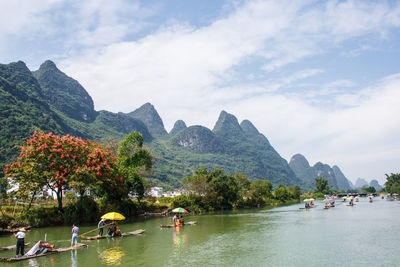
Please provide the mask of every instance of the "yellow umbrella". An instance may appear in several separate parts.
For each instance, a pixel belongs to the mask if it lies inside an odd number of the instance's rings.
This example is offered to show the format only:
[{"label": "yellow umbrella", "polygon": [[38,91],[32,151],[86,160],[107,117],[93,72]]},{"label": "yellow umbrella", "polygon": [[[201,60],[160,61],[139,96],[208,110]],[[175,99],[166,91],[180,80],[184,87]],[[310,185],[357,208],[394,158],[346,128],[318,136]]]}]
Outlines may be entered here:
[{"label": "yellow umbrella", "polygon": [[124,220],[125,218],[122,214],[115,212],[111,212],[104,214],[101,218],[108,220]]}]

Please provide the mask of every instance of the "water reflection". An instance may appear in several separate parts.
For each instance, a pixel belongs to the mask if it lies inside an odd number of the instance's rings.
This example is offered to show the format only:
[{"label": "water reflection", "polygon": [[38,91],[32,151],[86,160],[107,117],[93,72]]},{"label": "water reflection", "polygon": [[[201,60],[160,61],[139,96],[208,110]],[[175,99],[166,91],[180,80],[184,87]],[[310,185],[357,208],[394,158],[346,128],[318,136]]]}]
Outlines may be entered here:
[{"label": "water reflection", "polygon": [[[32,259],[28,259],[27,261],[29,266],[32,267],[37,267],[41,266],[37,260],[38,259],[33,258]],[[52,256],[50,257],[46,257],[46,261],[48,265],[45,266],[55,266],[54,259]]]},{"label": "water reflection", "polygon": [[36,259],[29,259],[28,262],[29,266],[36,267],[40,266],[39,265]]},{"label": "water reflection", "polygon": [[77,250],[72,250],[71,253],[71,267],[76,267],[78,266],[77,261]]},{"label": "water reflection", "polygon": [[184,230],[180,228],[182,227],[176,227],[174,232],[173,233],[173,241],[176,248],[183,248],[184,246],[187,242],[187,234],[183,233],[180,232]]},{"label": "water reflection", "polygon": [[122,259],[125,255],[124,251],[118,246],[115,247],[107,249],[102,252],[101,257],[104,263],[111,265],[119,265],[122,263]]}]

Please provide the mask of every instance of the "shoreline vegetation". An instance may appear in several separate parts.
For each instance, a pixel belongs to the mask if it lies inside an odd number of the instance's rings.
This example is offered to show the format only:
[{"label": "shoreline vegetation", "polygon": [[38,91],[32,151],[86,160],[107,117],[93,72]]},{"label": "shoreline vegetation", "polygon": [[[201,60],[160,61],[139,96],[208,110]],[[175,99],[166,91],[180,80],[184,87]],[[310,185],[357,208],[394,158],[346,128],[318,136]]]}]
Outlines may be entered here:
[{"label": "shoreline vegetation", "polygon": [[[146,195],[150,187],[144,176],[153,169],[153,157],[143,144],[143,138],[140,133],[134,132],[128,134],[122,142],[103,144],[67,135],[59,136],[52,133],[35,132],[33,136],[21,146],[18,160],[6,166],[3,171],[6,176],[2,179],[1,203],[0,214],[0,229],[11,229],[23,226],[41,227],[61,225],[97,223],[101,215],[111,211],[117,211],[129,218],[151,215],[166,215],[175,207],[183,207],[193,214],[225,210],[273,207],[297,203],[306,198],[323,198],[325,194],[337,193],[327,185],[327,180],[322,177],[315,179],[316,189],[303,193],[299,185],[287,186],[280,184],[275,188],[269,180],[251,180],[242,173],[228,174],[222,169],[209,170],[205,167],[201,167],[192,174],[181,181],[183,194],[176,197],[151,198]],[[387,175],[386,191],[393,193],[400,191],[400,174]]]}]

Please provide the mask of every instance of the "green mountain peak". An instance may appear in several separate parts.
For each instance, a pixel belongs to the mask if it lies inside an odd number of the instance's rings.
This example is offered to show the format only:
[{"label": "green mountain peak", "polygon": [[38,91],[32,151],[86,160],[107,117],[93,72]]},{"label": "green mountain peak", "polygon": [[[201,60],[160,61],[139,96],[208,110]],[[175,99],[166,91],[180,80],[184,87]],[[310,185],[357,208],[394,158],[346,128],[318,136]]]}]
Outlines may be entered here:
[{"label": "green mountain peak", "polygon": [[225,111],[221,111],[221,112],[217,121],[212,131],[217,135],[223,137],[229,137],[242,138],[244,137],[244,133],[238,122],[237,118],[233,115],[228,113]]},{"label": "green mountain peak", "polygon": [[146,103],[134,111],[127,114],[132,117],[140,120],[143,121],[149,130],[152,136],[157,137],[166,137],[169,135],[168,134],[164,127],[163,121],[154,107],[151,103]]},{"label": "green mountain peak", "polygon": [[91,122],[95,120],[97,113],[94,109],[93,100],[84,88],[75,80],[59,70],[53,61],[48,60],[43,63],[37,71],[32,72],[34,76],[38,81],[44,93],[44,97],[48,103],[71,118],[85,122]]},{"label": "green mountain peak", "polygon": [[179,132],[187,128],[187,127],[184,121],[182,120],[177,120],[174,125],[172,129],[169,134],[171,136],[173,136]]},{"label": "green mountain peak", "polygon": [[350,185],[348,180],[342,172],[338,166],[334,165],[332,168],[334,172],[336,179],[338,188],[342,190],[347,190],[351,189],[351,185]]},{"label": "green mountain peak", "polygon": [[258,136],[260,134],[256,127],[248,120],[243,120],[240,124],[240,126],[245,133],[249,136]]},{"label": "green mountain peak", "polygon": [[177,133],[172,139],[172,143],[179,146],[199,152],[203,153],[204,152],[209,152],[213,153],[220,152],[222,148],[216,139],[215,134],[209,129],[205,127],[196,125],[197,126],[191,126]]},{"label": "green mountain peak", "polygon": [[297,154],[293,155],[289,163],[289,165],[296,174],[299,173],[304,172],[309,168],[310,168],[309,162],[307,160],[302,154]]}]

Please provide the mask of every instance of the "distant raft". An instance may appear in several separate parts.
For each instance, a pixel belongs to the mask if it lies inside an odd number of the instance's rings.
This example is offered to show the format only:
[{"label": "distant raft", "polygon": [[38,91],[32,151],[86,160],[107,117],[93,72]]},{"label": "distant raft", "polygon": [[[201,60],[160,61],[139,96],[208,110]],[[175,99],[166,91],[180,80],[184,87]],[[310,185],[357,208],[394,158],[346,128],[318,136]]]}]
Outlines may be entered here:
[{"label": "distant raft", "polygon": [[185,225],[178,225],[180,226],[174,225],[161,225],[159,226],[164,228],[170,227],[179,227],[189,225],[194,225],[198,223],[195,221],[190,221],[186,223],[183,224]]},{"label": "distant raft", "polygon": [[[120,235],[123,237],[128,236],[137,235],[141,234],[145,232],[145,230],[141,229],[131,232],[123,233]],[[94,240],[103,239],[107,238],[107,236],[81,236],[82,239],[90,240]],[[120,236],[116,236],[114,237],[118,237]]]}]

